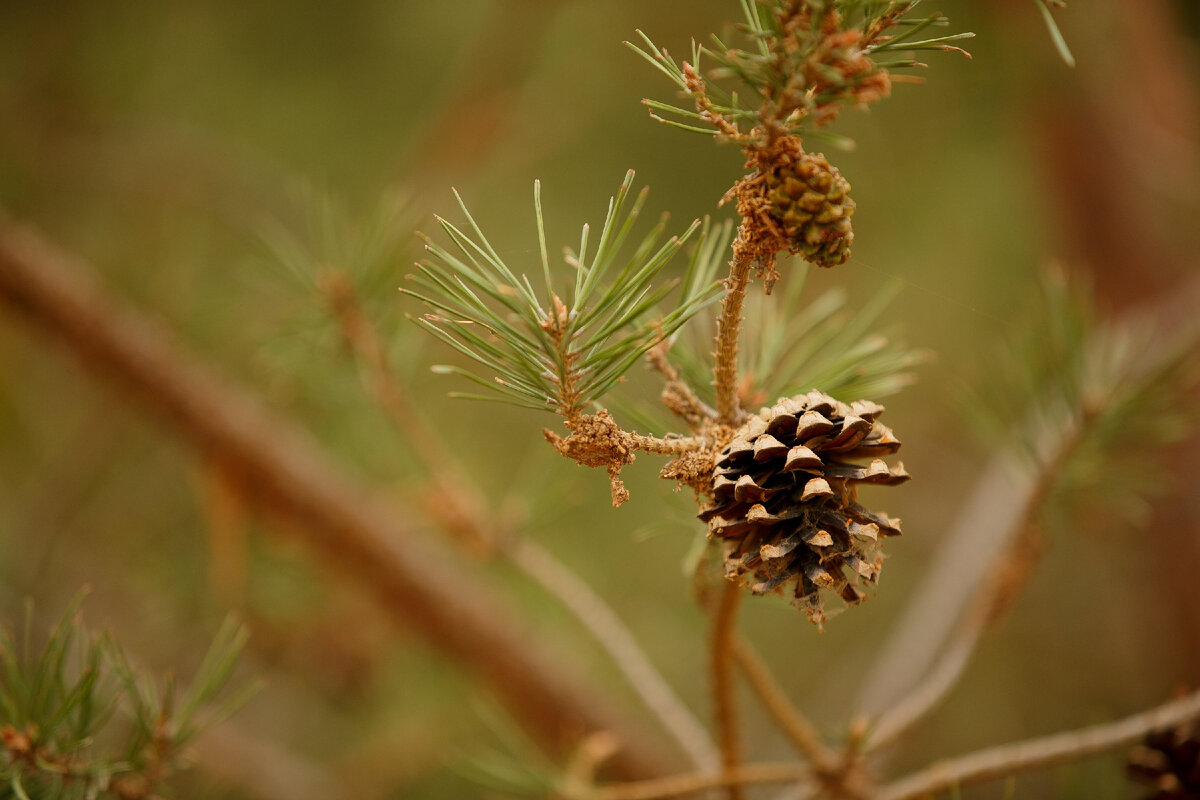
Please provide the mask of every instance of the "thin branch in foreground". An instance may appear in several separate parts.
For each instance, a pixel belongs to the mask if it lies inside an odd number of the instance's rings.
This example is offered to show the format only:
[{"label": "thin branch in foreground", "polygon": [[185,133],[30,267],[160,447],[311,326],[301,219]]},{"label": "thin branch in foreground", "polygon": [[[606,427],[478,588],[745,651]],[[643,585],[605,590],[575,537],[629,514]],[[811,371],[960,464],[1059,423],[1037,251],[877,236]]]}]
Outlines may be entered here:
[{"label": "thin branch in foreground", "polygon": [[719,774],[690,774],[624,784],[611,784],[600,788],[588,795],[588,800],[657,800],[690,795],[717,788],[735,788],[739,790],[744,786],[754,784],[785,783],[797,783],[806,781],[811,773],[805,765],[790,763],[762,763],[743,765]]},{"label": "thin branch in foreground", "polygon": [[763,705],[782,730],[791,740],[801,754],[820,772],[834,767],[835,755],[821,740],[815,727],[789,699],[757,652],[743,637],[735,635],[732,640],[733,656],[745,674],[752,688],[762,701]]},{"label": "thin branch in foreground", "polygon": [[961,757],[938,762],[923,770],[884,786],[880,791],[877,800],[917,800],[947,789],[1006,777],[1017,773],[1071,761],[1133,744],[1149,733],[1169,729],[1200,716],[1200,690],[1181,698],[1118,721],[983,750]]},{"label": "thin branch in foreground", "polygon": [[624,624],[612,609],[592,588],[543,548],[526,538],[519,538],[503,548],[504,555],[570,611],[601,646],[626,680],[699,769],[714,769],[720,762],[720,754],[705,729],[657,670]]},{"label": "thin branch in foreground", "polygon": [[865,751],[870,752],[891,743],[938,705],[957,684],[964,672],[984,632],[995,624],[1040,560],[1044,547],[1041,530],[1036,522],[1053,492],[1056,478],[1087,435],[1086,425],[1071,421],[1066,421],[1056,429],[1055,448],[1044,455],[1032,483],[1032,489],[1013,524],[1014,528],[1004,537],[1008,542],[1006,548],[996,555],[951,640],[928,674],[895,705],[879,718],[865,745]]},{"label": "thin branch in foreground", "polygon": [[[364,367],[363,382],[375,402],[393,422],[432,476],[437,501],[430,506],[432,520],[458,544],[467,544],[478,550],[499,553],[562,605],[598,643],[634,691],[698,769],[714,769],[719,763],[719,754],[707,731],[659,672],[616,613],[586,582],[533,540],[505,531],[497,532],[494,520],[485,515],[482,494],[472,477],[456,463],[432,425],[428,425],[404,385],[396,379],[385,356],[377,329],[363,312],[352,284],[340,273],[332,273],[323,285],[346,346]],[[689,440],[668,440],[667,446],[686,447]],[[645,449],[658,440],[643,436]]]},{"label": "thin branch in foreground", "polygon": [[943,539],[937,555],[891,629],[877,658],[860,683],[865,688],[858,702],[859,713],[872,718],[897,705],[927,671],[945,641],[960,619],[959,610],[968,606],[992,563],[997,559],[1020,528],[1023,510],[1036,490],[1035,480],[1011,452],[1002,452],[993,457],[978,478]]}]

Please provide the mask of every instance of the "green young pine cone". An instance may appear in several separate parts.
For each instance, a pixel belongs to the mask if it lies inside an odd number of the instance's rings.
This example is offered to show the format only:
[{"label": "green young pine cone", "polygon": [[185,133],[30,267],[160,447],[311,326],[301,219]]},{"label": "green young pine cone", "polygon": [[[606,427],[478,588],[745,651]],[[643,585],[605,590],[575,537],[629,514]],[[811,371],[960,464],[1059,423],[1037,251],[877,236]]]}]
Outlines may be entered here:
[{"label": "green young pine cone", "polygon": [[820,267],[833,267],[844,263],[849,257],[853,235],[850,218],[855,210],[855,203],[849,196],[850,185],[822,154],[801,154],[777,167],[767,175],[766,194],[771,206],[772,217],[786,235],[789,251]]},{"label": "green young pine cone", "polygon": [[895,485],[909,479],[901,464],[889,468],[880,457],[897,452],[901,442],[877,419],[884,407],[866,400],[847,405],[816,391],[783,400],[751,417],[716,458],[710,505],[699,516],[708,523],[710,537],[723,543],[726,577],[739,582],[755,594],[784,593],[819,626],[827,618],[820,589],[833,593],[852,606],[864,596],[851,582],[874,583],[882,566],[881,538],[900,534],[900,521],[861,506],[856,499],[859,484]]}]

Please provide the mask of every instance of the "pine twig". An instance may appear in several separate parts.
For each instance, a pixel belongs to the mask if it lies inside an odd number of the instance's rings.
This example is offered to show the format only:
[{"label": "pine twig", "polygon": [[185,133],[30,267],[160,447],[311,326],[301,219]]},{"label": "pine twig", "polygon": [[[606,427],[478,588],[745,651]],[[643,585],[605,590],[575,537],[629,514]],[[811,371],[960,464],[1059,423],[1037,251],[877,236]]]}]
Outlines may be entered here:
[{"label": "pine twig", "polygon": [[915,800],[948,789],[1006,777],[1013,774],[1063,763],[1133,744],[1149,733],[1166,730],[1200,716],[1200,690],[1186,696],[1121,720],[1016,743],[985,749],[972,754],[935,763],[929,767],[885,786],[880,790],[877,800]]},{"label": "pine twig", "polygon": [[662,403],[671,411],[684,420],[693,431],[700,431],[718,418],[717,412],[701,400],[694,390],[682,377],[679,372],[670,362],[667,355],[668,342],[664,342],[647,352],[647,359],[650,365],[663,376],[665,383],[661,396]]},{"label": "pine twig", "polygon": [[296,524],[285,528],[375,596],[390,614],[485,682],[532,734],[552,751],[562,749],[564,731],[615,730],[628,745],[611,762],[616,770],[634,777],[660,776],[670,759],[638,735],[638,726],[615,715],[613,704],[604,704],[595,686],[583,686],[567,678],[563,665],[521,629],[509,604],[474,578],[469,592],[459,590],[465,577],[440,566],[457,561],[430,539],[418,536],[390,507],[364,487],[351,482],[305,434],[265,410],[258,399],[193,360],[167,333],[113,298],[90,277],[90,269],[28,229],[0,221],[0,299],[37,327],[63,341],[98,378],[123,388],[173,426],[176,433],[236,469],[254,489],[253,500]]},{"label": "pine twig", "polygon": [[792,763],[760,763],[743,765],[717,774],[697,774],[681,775],[645,781],[603,786],[587,796],[587,800],[658,800],[695,794],[717,788],[740,789],[746,785],[759,784],[803,782],[810,777],[810,770],[804,765]]},{"label": "pine twig", "polygon": [[[714,708],[723,768],[727,774],[742,764],[742,746],[740,738],[740,722],[737,705],[737,689],[733,674],[734,646],[737,614],[742,595],[742,588],[735,581],[722,581],[714,609],[710,640],[710,671],[714,701]],[[729,784],[727,796],[729,800],[740,800],[744,797],[741,784]]]},{"label": "pine twig", "polygon": [[782,730],[791,740],[801,754],[820,772],[833,768],[835,764],[835,754],[821,740],[816,728],[788,698],[757,651],[741,635],[732,638],[733,655],[766,709]]},{"label": "pine twig", "polygon": [[737,361],[742,312],[751,268],[755,264],[750,245],[751,234],[749,223],[745,221],[739,227],[738,235],[734,243],[729,277],[725,281],[725,292],[717,325],[714,377],[719,421],[724,424],[731,425],[738,423],[742,414],[737,387],[738,376]]}]

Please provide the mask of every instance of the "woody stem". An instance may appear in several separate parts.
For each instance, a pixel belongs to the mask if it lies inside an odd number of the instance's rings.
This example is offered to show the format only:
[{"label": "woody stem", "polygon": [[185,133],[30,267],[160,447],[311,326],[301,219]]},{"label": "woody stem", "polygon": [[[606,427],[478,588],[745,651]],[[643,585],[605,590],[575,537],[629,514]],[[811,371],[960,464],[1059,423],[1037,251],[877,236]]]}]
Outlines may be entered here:
[{"label": "woody stem", "polygon": [[[734,637],[736,633],[736,620],[741,598],[741,588],[737,583],[723,580],[714,612],[710,641],[711,674],[712,678],[718,741],[721,752],[722,766],[725,773],[736,771],[742,763],[742,753],[734,671]],[[744,794],[741,785],[731,784],[728,788],[727,800],[743,800]]]},{"label": "woody stem", "polygon": [[734,242],[729,276],[725,281],[725,292],[717,329],[714,374],[719,421],[725,424],[735,424],[739,419],[741,412],[737,389],[737,366],[738,344],[744,301],[751,267],[754,260],[749,248],[750,230],[747,222],[743,221]]}]

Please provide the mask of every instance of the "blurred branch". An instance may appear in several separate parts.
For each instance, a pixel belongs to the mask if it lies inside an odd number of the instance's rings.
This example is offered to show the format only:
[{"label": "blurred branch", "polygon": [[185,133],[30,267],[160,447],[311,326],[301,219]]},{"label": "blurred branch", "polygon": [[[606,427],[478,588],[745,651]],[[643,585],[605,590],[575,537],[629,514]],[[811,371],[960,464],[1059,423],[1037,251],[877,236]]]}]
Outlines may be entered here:
[{"label": "blurred branch", "polygon": [[938,554],[898,620],[894,622],[883,648],[862,682],[867,688],[859,701],[860,710],[871,717],[893,707],[925,671],[958,618],[958,611],[968,604],[988,568],[1004,549],[1009,537],[1018,531],[1023,510],[1036,490],[1035,481],[1012,453],[1004,452],[994,457],[985,468],[942,541]]},{"label": "blurred branch", "polygon": [[732,640],[732,650],[734,658],[745,673],[753,689],[762,701],[764,706],[779,726],[818,772],[834,767],[834,754],[821,740],[815,727],[789,699],[757,652],[746,640],[739,636],[734,636]]},{"label": "blurred branch", "polygon": [[1003,538],[1010,543],[995,559],[964,615],[956,632],[932,668],[919,684],[905,692],[902,699],[879,718],[865,745],[867,751],[878,749],[893,741],[935,707],[953,688],[961,677],[983,633],[998,620],[1025,582],[1044,551],[1043,537],[1037,520],[1054,489],[1056,478],[1086,435],[1086,428],[1067,422],[1058,429],[1053,452],[1043,456],[1031,492],[1027,497],[1011,530]]},{"label": "blurred branch", "polygon": [[712,769],[720,762],[720,756],[707,732],[650,661],[629,630],[606,602],[589,586],[548,552],[527,538],[518,538],[502,549],[506,557],[556,599],[578,619],[601,646],[628,682],[699,769]]},{"label": "blurred branch", "polygon": [[[1079,386],[1046,386],[1046,397],[1035,397],[1022,436],[1008,438],[1014,443],[1025,437],[1036,445],[1036,470],[1021,472],[1014,452],[1006,447],[987,469],[949,535],[943,556],[933,565],[866,682],[871,688],[862,702],[868,711],[888,710],[872,737],[871,748],[893,739],[941,699],[960,676],[984,628],[991,624],[1023,583],[1040,553],[1040,535],[1033,524],[1039,511],[1069,471],[1068,462],[1102,431],[1131,430],[1139,416],[1165,416],[1163,409],[1147,409],[1145,393],[1161,382],[1170,383],[1179,366],[1195,353],[1200,324],[1179,315],[1200,299],[1200,281],[1193,280],[1150,306],[1106,326],[1079,333],[1078,364],[1057,368],[1049,379]],[[958,634],[924,683],[915,692],[910,690],[942,644],[957,609],[969,604]],[[1153,446],[1153,437],[1148,434],[1126,449]],[[1180,372],[1181,388],[1172,388],[1173,395],[1195,380]]]},{"label": "blurred branch", "polygon": [[745,785],[775,783],[795,783],[806,780],[810,775],[809,769],[802,764],[779,763],[744,764],[719,774],[689,774],[633,783],[603,786],[587,795],[588,800],[653,800],[691,795],[715,788],[741,789]]},{"label": "blurred branch", "polygon": [[434,502],[427,507],[434,522],[457,543],[479,552],[498,552],[559,602],[598,643],[648,709],[652,711],[698,769],[714,768],[720,757],[705,728],[664,679],[614,610],[582,579],[537,543],[508,531],[498,531],[495,521],[485,516],[482,494],[475,482],[450,455],[446,447],[391,370],[375,327],[363,312],[352,283],[342,273],[333,273],[321,282],[347,346],[365,368],[364,381],[373,398],[394,423],[432,476]]},{"label": "blurred branch", "polygon": [[[733,672],[734,650],[733,641],[736,636],[736,622],[742,594],[740,585],[734,581],[722,580],[713,606],[710,636],[710,670],[714,707],[723,769],[726,774],[736,771],[742,764],[742,749],[740,723],[737,705],[737,690]],[[729,800],[741,800],[744,796],[740,782],[727,785]]]},{"label": "blurred branch", "polygon": [[1168,729],[1200,716],[1200,690],[1179,699],[1118,721],[988,749],[961,757],[938,762],[923,770],[884,786],[877,795],[877,800],[916,800],[944,790],[1006,777],[1021,772],[1076,760],[1095,754],[1133,744],[1149,733]]},{"label": "blurred branch", "polygon": [[346,795],[336,778],[316,766],[309,760],[253,733],[234,722],[226,721],[198,739],[190,749],[199,769],[238,789],[262,800],[333,800]]},{"label": "blurred branch", "polygon": [[593,687],[583,687],[566,678],[568,670],[521,630],[510,607],[473,577],[469,591],[462,591],[461,566],[451,572],[440,565],[456,563],[455,557],[416,535],[391,509],[344,475],[304,433],[269,413],[252,395],[217,376],[176,347],[169,335],[108,295],[91,277],[89,268],[28,229],[0,222],[0,297],[33,324],[61,338],[96,376],[125,388],[197,446],[223,461],[256,492],[252,498],[296,523],[292,530],[323,558],[370,590],[398,620],[413,626],[428,642],[458,661],[496,692],[509,709],[545,746],[561,752],[565,743],[592,730],[614,730],[627,745],[611,762],[618,772],[631,776],[659,775],[667,762],[637,736],[632,725],[616,716]]}]

